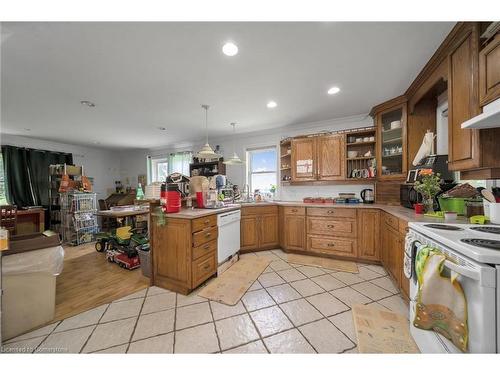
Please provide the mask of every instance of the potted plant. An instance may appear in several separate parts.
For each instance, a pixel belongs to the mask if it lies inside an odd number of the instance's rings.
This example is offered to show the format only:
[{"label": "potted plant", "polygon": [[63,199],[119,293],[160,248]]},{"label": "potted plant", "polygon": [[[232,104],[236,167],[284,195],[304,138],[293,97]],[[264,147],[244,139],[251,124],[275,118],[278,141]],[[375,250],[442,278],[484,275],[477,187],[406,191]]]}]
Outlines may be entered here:
[{"label": "potted plant", "polygon": [[422,195],[424,207],[426,213],[434,213],[434,199],[437,194],[441,191],[441,179],[439,173],[434,174],[432,170],[421,170],[419,174],[422,178],[420,180],[416,181],[414,187],[416,191]]}]

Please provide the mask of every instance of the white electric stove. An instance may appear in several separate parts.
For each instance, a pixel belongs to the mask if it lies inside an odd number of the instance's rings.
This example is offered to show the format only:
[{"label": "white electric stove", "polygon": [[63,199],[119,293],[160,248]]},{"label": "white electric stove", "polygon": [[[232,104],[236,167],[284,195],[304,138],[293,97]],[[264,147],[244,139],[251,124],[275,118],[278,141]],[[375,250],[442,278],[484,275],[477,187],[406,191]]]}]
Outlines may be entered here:
[{"label": "white electric stove", "polygon": [[415,257],[421,245],[429,245],[436,248],[445,254],[447,259],[444,265],[443,274],[448,275],[455,271],[466,296],[468,311],[469,341],[469,352],[476,353],[494,353],[500,351],[500,226],[463,224],[409,223],[410,230],[407,236],[405,250],[405,274],[410,280],[410,330],[421,351],[427,353],[460,352],[452,343],[441,335],[432,331],[421,330],[412,326],[418,289],[414,266]]}]

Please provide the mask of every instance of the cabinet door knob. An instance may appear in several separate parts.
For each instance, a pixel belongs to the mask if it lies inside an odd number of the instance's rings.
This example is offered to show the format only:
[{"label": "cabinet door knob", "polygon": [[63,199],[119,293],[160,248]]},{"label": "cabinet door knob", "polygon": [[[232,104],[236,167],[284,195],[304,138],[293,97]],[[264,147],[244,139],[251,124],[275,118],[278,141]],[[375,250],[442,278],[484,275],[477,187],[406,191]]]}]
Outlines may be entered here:
[{"label": "cabinet door knob", "polygon": [[335,212],[332,210],[328,210],[327,212],[328,214],[332,214]]},{"label": "cabinet door knob", "polygon": [[293,209],[290,211],[294,212],[297,212],[297,209]]},{"label": "cabinet door knob", "polygon": [[210,237],[211,235],[211,233],[209,232],[205,234],[205,237]]},{"label": "cabinet door knob", "polygon": [[334,225],[330,225],[332,224],[326,226],[329,228],[334,228]]},{"label": "cabinet door knob", "polygon": [[205,271],[206,270],[210,268],[210,264],[206,264],[204,267]]}]

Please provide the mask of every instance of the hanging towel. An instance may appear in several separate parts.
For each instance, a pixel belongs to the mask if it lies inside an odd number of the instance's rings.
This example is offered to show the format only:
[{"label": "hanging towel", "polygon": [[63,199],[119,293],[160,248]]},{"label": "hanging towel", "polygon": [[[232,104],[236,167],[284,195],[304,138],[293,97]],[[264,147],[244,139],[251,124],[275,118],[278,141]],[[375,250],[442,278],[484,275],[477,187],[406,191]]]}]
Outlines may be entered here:
[{"label": "hanging towel", "polygon": [[467,311],[467,305],[465,295],[460,284],[456,279],[457,275],[455,274],[448,278],[441,275],[446,258],[444,254],[432,248],[424,246],[420,248],[417,254],[415,268],[418,281],[418,292],[415,318],[413,323],[415,327],[427,330],[434,330],[450,340],[463,352],[467,352],[468,338]]}]

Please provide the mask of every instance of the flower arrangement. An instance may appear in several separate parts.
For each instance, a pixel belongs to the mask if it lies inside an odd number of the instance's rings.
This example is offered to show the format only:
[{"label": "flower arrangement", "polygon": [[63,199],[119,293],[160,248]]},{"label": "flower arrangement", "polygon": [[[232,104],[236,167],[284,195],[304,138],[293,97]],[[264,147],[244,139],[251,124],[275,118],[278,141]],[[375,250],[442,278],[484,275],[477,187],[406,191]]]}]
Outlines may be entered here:
[{"label": "flower arrangement", "polygon": [[421,194],[423,198],[423,202],[426,208],[426,212],[433,212],[434,198],[441,190],[440,184],[441,182],[441,178],[439,173],[434,174],[432,170],[428,169],[429,170],[421,170],[419,174],[422,178],[418,181],[416,181],[414,187],[417,192]]}]

